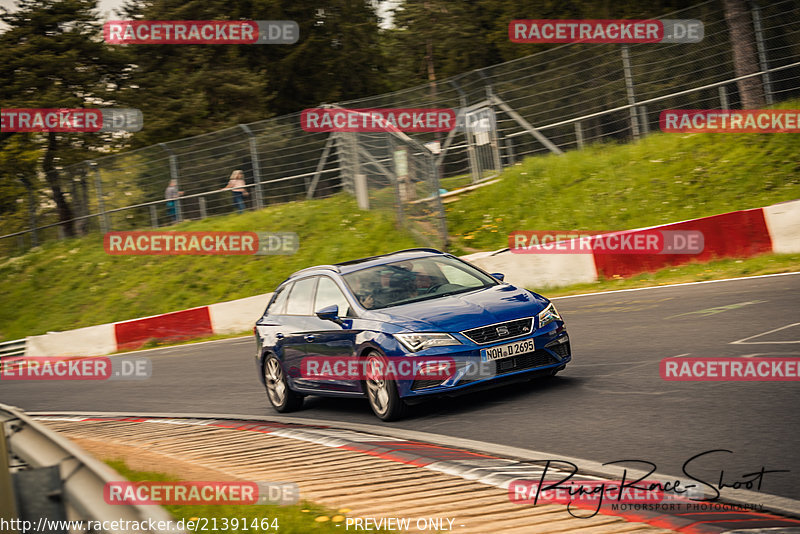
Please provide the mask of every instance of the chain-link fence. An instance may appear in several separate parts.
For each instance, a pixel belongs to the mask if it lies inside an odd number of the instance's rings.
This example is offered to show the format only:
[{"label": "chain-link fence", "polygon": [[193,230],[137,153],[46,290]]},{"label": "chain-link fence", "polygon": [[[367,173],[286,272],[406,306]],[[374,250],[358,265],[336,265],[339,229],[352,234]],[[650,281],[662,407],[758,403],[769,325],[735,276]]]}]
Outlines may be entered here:
[{"label": "chain-link fence", "polygon": [[[733,60],[732,46],[721,0],[712,0],[669,14],[664,18],[697,19],[704,23],[704,40],[691,44],[573,44],[552,47],[526,57],[413,88],[336,104],[344,108],[457,108],[463,126],[447,133],[414,134],[407,147],[409,155],[430,142],[438,147],[431,156],[409,156],[409,173],[423,189],[415,199],[396,186],[395,136],[362,134],[350,136],[302,131],[298,113],[109,156],[61,169],[79,233],[164,226],[176,220],[196,219],[236,210],[231,191],[221,191],[233,170],[243,170],[247,184],[246,208],[255,209],[274,203],[326,196],[345,190],[355,194],[358,168],[367,168],[368,194],[394,190],[394,199],[369,198],[371,208],[385,205],[407,220],[411,203],[438,193],[437,173],[443,187],[449,190],[494,177],[503,168],[527,156],[579,149],[589,143],[630,141],[658,129],[659,112],[665,109],[741,108],[741,102]],[[767,106],[800,95],[800,5],[794,0],[777,0],[761,6],[751,0],[749,18],[760,70],[747,76],[760,80]],[[19,200],[29,208],[4,221],[0,245],[5,253],[63,235],[54,204],[32,198]],[[165,201],[165,189],[173,178],[182,192],[172,212]],[[413,217],[429,217],[428,228],[439,228],[438,213],[422,211]],[[371,155],[363,165],[355,145]]]},{"label": "chain-link fence", "polygon": [[394,210],[398,221],[411,231],[420,242],[428,246],[447,248],[447,233],[444,212],[439,194],[440,185],[434,157],[430,150],[420,145],[408,136],[399,132],[385,131],[366,133],[335,133],[334,138],[339,158],[341,182],[344,190],[354,195],[360,208],[366,210],[373,209]]}]

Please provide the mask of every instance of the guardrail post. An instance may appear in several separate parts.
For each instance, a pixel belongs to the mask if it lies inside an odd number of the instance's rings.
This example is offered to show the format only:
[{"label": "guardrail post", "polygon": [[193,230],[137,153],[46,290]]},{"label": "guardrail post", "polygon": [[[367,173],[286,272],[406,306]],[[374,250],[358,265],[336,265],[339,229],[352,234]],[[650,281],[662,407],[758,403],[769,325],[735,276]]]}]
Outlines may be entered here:
[{"label": "guardrail post", "polygon": [[248,126],[244,124],[239,124],[239,127],[248,135],[249,147],[252,169],[253,175],[256,209],[261,209],[263,206],[263,200],[261,184],[261,178],[260,167],[255,136]]},{"label": "guardrail post", "polygon": [[201,219],[205,219],[207,215],[206,214],[206,201],[204,196],[200,196],[198,199],[199,203],[200,217]]},{"label": "guardrail post", "polygon": [[621,45],[621,51],[625,83],[628,101],[630,108],[630,119],[633,138],[637,140],[640,138],[640,134],[637,113],[633,79],[629,53],[629,45]]},{"label": "guardrail post", "polygon": [[11,527],[11,521],[17,518],[15,495],[9,468],[9,452],[6,440],[5,429],[5,424],[0,423],[0,520],[4,521],[10,529],[6,531],[15,534],[19,531]]},{"label": "guardrail post", "polygon": [[[177,157],[171,149],[164,143],[158,143],[169,155],[170,179],[175,181],[179,191],[180,190]],[[178,198],[174,199],[177,219],[177,222],[183,222],[181,201],[179,196]]]},{"label": "guardrail post", "polygon": [[762,29],[760,7],[756,1],[751,1],[751,7],[754,32],[760,69],[763,73],[763,88],[766,104],[771,106],[774,102],[772,87],[767,58],[764,38]]},{"label": "guardrail post", "polygon": [[87,163],[89,167],[89,172],[94,174],[95,178],[95,184],[98,203],[98,207],[100,218],[100,223],[101,233],[105,234],[111,230],[111,224],[104,206],[103,192],[101,179],[99,171],[98,171],[96,162],[92,161],[88,161]]}]

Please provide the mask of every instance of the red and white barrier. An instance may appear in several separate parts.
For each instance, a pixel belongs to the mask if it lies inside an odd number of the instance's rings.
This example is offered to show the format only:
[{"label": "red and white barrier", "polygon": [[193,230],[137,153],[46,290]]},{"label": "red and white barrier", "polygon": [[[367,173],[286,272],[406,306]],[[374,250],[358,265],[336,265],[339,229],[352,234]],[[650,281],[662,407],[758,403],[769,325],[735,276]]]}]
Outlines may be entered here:
[{"label": "red and white barrier", "polygon": [[[515,254],[506,249],[494,252],[482,252],[461,257],[490,272],[502,272],[507,282],[524,287],[547,287],[597,281],[599,277],[627,276],[693,261],[708,261],[715,258],[734,257],[749,257],[769,252],[782,253],[800,253],[800,199],[766,207],[733,212],[654,227],[627,231],[621,234],[634,234],[654,230],[697,230],[704,234],[704,251],[699,254],[615,254],[611,253],[561,254]],[[264,294],[155,316],[43,335],[27,337],[25,356],[96,356],[138,348],[151,340],[181,340],[217,334],[227,334],[249,330],[264,311],[271,294]]]},{"label": "red and white barrier", "polygon": [[750,257],[769,252],[782,253],[800,252],[800,199],[763,208],[749,209],[659,226],[621,232],[620,235],[634,235],[654,230],[675,231],[701,231],[704,237],[704,250],[699,254],[616,254],[605,251],[601,253],[567,254],[515,254],[506,249],[489,253],[483,252],[462,257],[487,271],[505,273],[507,282],[526,287],[549,287],[596,281],[601,276],[608,278],[616,276],[628,277],[632,275],[696,261],[709,261],[716,258],[735,257]]}]

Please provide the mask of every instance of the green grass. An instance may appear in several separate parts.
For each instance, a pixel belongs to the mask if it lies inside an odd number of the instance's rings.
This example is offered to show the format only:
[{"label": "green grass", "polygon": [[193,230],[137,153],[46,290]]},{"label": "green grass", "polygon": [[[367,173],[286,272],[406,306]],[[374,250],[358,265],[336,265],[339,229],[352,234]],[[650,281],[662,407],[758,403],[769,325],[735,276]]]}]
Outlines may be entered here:
[{"label": "green grass", "polygon": [[171,226],[169,230],[260,231],[293,231],[299,233],[300,250],[292,256],[114,256],[105,254],[100,235],[58,242],[51,242],[23,255],[0,260],[0,339],[8,339],[141,317],[270,292],[292,272],[311,265],[335,262],[417,246],[410,235],[396,228],[392,213],[359,211],[353,199],[341,195],[331,198],[271,206],[258,212],[218,217]]},{"label": "green grass", "polygon": [[620,230],[672,222],[754,207],[800,198],[800,137],[790,133],[772,134],[654,134],[639,142],[627,145],[593,145],[581,151],[527,159],[503,173],[503,181],[464,194],[460,201],[445,205],[453,252],[500,249],[508,246],[507,235],[513,230]]},{"label": "green grass", "polygon": [[[344,519],[346,512],[328,509],[310,502],[305,501],[294,505],[168,505],[163,506],[176,520],[195,521],[199,518],[205,518],[209,522],[198,525],[201,529],[205,524],[209,529],[202,532],[224,532],[259,533],[302,534],[313,533],[326,534],[339,533],[344,530]],[[114,460],[105,462],[111,467],[128,480],[133,482],[150,481],[162,482],[180,480],[162,473],[131,470],[122,460]],[[231,526],[234,518],[239,519],[239,525],[246,521],[248,528],[222,530],[221,526],[227,517]],[[275,519],[278,528],[261,529],[252,527],[252,521],[257,521],[257,526],[265,518],[270,519],[266,524],[272,525]],[[213,519],[217,520],[218,529],[212,529]],[[379,532],[373,529],[360,529],[361,532]],[[380,532],[392,532],[387,530],[380,530]]]},{"label": "green grass", "polygon": [[528,287],[534,291],[541,292],[550,297],[645,287],[701,281],[800,271],[800,254],[766,254],[757,257],[741,259],[721,259],[705,263],[692,263],[674,267],[670,267],[651,273],[643,273],[627,278],[602,279],[596,282],[557,287]]},{"label": "green grass", "polygon": [[[800,198],[800,137],[794,134],[655,134],[637,143],[595,145],[560,156],[531,157],[503,173],[499,182],[463,194],[458,201],[446,204],[452,251],[457,254],[507,247],[507,234],[514,230],[619,230],[666,223]],[[291,272],[315,264],[337,262],[418,245],[412,235],[395,227],[392,210],[361,212],[353,199],[340,195],[329,198],[271,206],[260,211],[212,218],[169,227],[175,230],[205,230],[296,231],[300,237],[300,250],[293,256],[109,256],[103,250],[100,235],[47,244],[21,256],[0,259],[0,340],[140,317],[269,292]],[[443,183],[449,187],[469,178],[461,175]],[[781,107],[800,107],[800,102],[788,102]],[[701,276],[700,271],[686,276]]]}]

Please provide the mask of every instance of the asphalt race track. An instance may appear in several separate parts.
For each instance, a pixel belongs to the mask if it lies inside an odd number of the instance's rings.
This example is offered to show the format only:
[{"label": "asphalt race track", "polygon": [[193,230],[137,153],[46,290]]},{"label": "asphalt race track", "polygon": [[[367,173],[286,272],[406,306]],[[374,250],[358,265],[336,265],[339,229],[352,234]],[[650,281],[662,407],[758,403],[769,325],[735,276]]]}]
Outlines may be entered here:
[{"label": "asphalt race track", "polygon": [[[724,484],[756,479],[761,469],[789,471],[762,474],[760,491],[800,500],[800,430],[800,390],[798,382],[670,382],[660,379],[658,362],[665,357],[682,356],[701,357],[800,356],[800,274],[795,274],[563,298],[555,301],[570,331],[574,358],[566,371],[553,380],[519,384],[415,407],[410,418],[389,425],[393,426],[543,451],[555,460],[561,455],[598,461],[641,460],[655,463],[659,472],[680,475],[685,461],[708,450],[727,449],[695,459],[689,470],[703,480],[716,485],[722,470]],[[71,382],[3,382],[0,386],[0,401],[32,411],[118,411],[146,413],[163,412],[274,415],[254,369],[252,339],[236,339],[140,352],[153,361],[153,377],[145,381]],[[365,400],[308,398],[304,409],[293,416],[385,425],[373,416]]]}]

